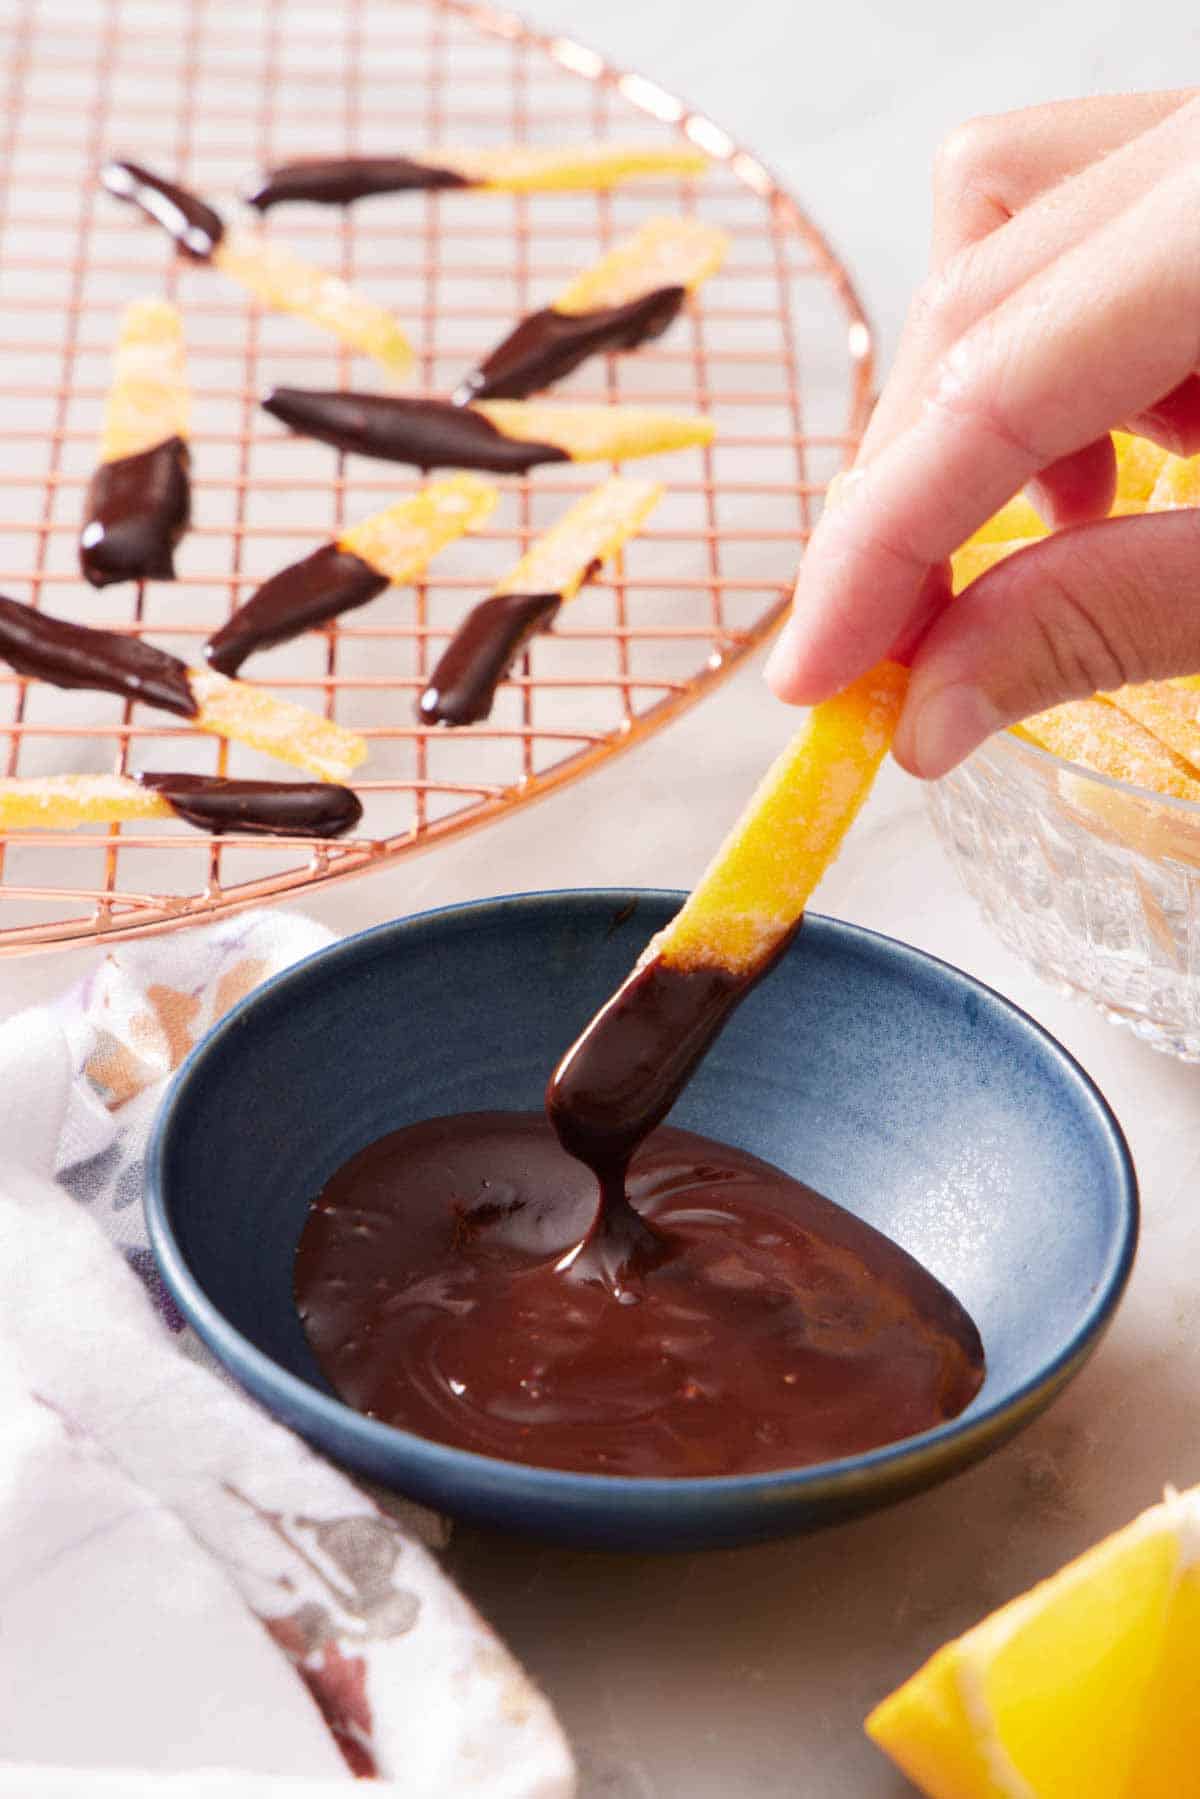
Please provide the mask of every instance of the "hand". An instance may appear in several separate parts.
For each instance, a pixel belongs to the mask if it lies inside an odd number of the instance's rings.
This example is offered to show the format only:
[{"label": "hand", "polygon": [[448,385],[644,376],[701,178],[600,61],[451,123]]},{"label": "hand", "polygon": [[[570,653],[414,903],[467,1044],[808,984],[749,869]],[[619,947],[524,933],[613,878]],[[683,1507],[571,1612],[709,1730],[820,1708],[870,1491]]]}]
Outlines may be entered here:
[{"label": "hand", "polygon": [[[899,353],[854,468],[811,540],[799,577],[793,613],[767,667],[770,684],[786,701],[811,703],[842,687],[889,653],[911,661],[913,674],[895,745],[896,758],[913,773],[932,778],[947,771],[994,730],[1060,701],[1122,684],[1200,670],[1200,513],[1187,510],[1106,520],[1116,480],[1110,430],[1122,426],[1187,456],[1200,451],[1200,90],[1070,101],[967,125],[949,139],[937,162],[932,272],[912,307]],[[1043,514],[1062,530],[986,572],[949,606],[948,555],[1026,484]]]}]

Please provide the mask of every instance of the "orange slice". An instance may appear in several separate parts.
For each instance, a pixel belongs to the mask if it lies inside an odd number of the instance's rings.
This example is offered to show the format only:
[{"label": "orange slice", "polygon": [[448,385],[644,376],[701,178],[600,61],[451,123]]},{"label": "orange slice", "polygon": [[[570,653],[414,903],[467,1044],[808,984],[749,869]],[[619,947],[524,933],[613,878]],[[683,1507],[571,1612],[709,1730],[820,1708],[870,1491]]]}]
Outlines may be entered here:
[{"label": "orange slice", "polygon": [[869,1735],[930,1799],[1180,1799],[1196,1790],[1200,1754],[1200,1497],[1195,1490],[1157,1506],[938,1652],[922,1669],[874,1710],[865,1724]]}]

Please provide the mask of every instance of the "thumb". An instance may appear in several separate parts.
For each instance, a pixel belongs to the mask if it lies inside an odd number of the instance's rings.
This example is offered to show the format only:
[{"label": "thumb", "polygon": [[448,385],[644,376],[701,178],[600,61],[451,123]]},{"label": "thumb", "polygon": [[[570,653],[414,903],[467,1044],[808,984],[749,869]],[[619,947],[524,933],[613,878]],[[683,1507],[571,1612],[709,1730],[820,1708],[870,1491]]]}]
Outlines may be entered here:
[{"label": "thumb", "polygon": [[1200,511],[1187,509],[1107,520],[1061,531],[1015,554],[981,576],[943,611],[916,650],[909,693],[893,747],[897,760],[912,773],[931,779],[946,773],[994,731],[1061,702],[1135,682],[1200,671]]}]

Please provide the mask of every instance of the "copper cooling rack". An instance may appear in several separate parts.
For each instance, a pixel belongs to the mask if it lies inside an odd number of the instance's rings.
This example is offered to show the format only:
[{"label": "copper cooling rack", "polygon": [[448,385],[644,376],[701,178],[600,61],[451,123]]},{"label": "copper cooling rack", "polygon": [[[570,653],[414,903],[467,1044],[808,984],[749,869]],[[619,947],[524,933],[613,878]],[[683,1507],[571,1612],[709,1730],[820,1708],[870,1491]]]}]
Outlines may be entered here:
[{"label": "copper cooling rack", "polygon": [[[857,442],[871,388],[871,337],[847,276],[799,207],[755,158],[663,89],[562,38],[539,35],[510,14],[449,0],[6,0],[0,14],[0,408],[0,591],[84,622],[146,634],[192,660],[204,636],[266,575],[415,484],[409,473],[287,437],[256,406],[269,384],[379,387],[377,374],[300,322],[265,316],[213,271],[175,263],[165,242],[97,189],[96,168],[111,153],[155,163],[227,205],[257,167],[289,156],[684,134],[714,159],[707,179],[640,183],[606,194],[513,196],[437,193],[367,201],[344,213],[295,206],[273,214],[265,230],[353,279],[396,311],[420,351],[416,387],[441,395],[521,315],[653,211],[698,211],[731,236],[730,259],[666,337],[632,355],[581,369],[563,394],[705,411],[717,421],[717,444],[637,468],[668,483],[668,497],[612,575],[591,586],[517,670],[487,724],[445,734],[418,727],[412,712],[427,669],[458,618],[552,518],[606,471],[554,467],[508,485],[489,529],[439,558],[426,585],[391,592],[344,622],[256,660],[251,678],[363,732],[372,749],[358,785],[365,807],[360,836],[325,847],[285,840],[207,838],[175,822],[0,838],[0,952],[157,931],[362,872],[502,815],[587,771],[664,724],[725,676],[770,630],[784,607],[815,502]],[[192,384],[195,526],[180,551],[178,582],[91,592],[76,574],[78,514],[94,455],[117,316],[130,297],[159,291],[184,309]],[[269,773],[268,764],[143,708],[21,681],[0,666],[0,773],[27,775],[165,767],[231,774]]]}]

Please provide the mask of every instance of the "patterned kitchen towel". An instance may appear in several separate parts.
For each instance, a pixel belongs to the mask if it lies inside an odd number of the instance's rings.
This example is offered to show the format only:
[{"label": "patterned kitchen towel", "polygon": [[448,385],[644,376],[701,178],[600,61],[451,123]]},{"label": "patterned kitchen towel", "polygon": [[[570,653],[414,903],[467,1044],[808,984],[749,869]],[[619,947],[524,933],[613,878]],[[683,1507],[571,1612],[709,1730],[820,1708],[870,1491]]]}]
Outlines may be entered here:
[{"label": "patterned kitchen towel", "polygon": [[[402,1519],[386,1511],[202,1362],[159,1284],[145,1244],[139,1202],[145,1139],[164,1081],[201,1033],[244,992],[328,939],[306,921],[273,914],[241,916],[211,929],[122,947],[63,1002],[12,1018],[0,1033],[0,1354],[15,1379],[8,1409],[34,1401],[144,1506],[168,1513],[192,1552],[205,1551],[301,1676],[351,1770],[393,1781],[412,1799],[568,1799],[575,1787],[570,1754],[549,1706]],[[22,1431],[9,1430],[0,1389],[0,1494],[21,1479]],[[25,1562],[10,1552],[9,1575],[18,1590]],[[111,1646],[138,1666],[139,1645]],[[0,1664],[0,1742],[6,1671]],[[47,1746],[46,1761],[72,1759]]]}]

